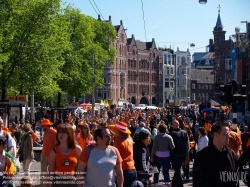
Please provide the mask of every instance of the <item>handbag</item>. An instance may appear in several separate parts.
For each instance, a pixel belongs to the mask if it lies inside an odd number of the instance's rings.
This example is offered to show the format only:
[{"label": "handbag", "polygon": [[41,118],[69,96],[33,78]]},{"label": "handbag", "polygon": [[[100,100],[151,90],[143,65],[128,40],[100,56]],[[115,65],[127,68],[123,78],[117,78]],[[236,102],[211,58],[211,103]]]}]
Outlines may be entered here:
[{"label": "handbag", "polygon": [[19,156],[19,162],[22,162],[23,160],[23,156],[22,152]]}]

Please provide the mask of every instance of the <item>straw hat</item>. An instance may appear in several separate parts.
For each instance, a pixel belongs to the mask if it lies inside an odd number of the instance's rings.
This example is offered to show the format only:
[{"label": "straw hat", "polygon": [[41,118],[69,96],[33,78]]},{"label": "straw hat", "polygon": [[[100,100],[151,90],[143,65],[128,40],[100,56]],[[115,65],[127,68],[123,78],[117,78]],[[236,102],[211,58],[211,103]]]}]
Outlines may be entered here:
[{"label": "straw hat", "polygon": [[128,128],[127,124],[125,122],[117,121],[115,125],[109,125],[109,127],[115,129],[119,131],[127,134],[131,134],[131,132]]},{"label": "straw hat", "polygon": [[49,119],[44,119],[46,120],[42,120],[42,122],[38,125],[41,126],[50,126],[54,123],[52,121],[51,123]]}]

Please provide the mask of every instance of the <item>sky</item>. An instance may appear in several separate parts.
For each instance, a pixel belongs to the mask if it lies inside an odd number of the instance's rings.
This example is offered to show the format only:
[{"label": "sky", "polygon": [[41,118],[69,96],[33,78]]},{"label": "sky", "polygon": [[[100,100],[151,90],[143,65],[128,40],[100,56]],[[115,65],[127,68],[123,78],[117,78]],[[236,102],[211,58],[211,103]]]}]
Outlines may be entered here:
[{"label": "sky", "polygon": [[[213,29],[216,24],[218,13],[218,8],[220,4],[220,14],[222,23],[226,32],[226,40],[231,35],[235,34],[235,27],[239,27],[241,32],[246,32],[246,24],[240,22],[243,21],[250,20],[250,0],[208,0],[207,4],[199,4],[198,0],[63,0],[68,4],[70,4],[74,7],[80,9],[83,14],[96,18],[101,14],[101,18],[107,20],[111,15],[112,25],[119,25],[121,19],[126,30],[127,38],[131,38],[132,34],[134,34],[136,40],[151,42],[154,37],[157,47],[170,47],[176,51],[177,47],[182,51],[187,51],[187,47],[193,55],[194,52],[205,52],[210,38],[213,38]],[[195,47],[190,47],[191,42],[195,44]]]}]

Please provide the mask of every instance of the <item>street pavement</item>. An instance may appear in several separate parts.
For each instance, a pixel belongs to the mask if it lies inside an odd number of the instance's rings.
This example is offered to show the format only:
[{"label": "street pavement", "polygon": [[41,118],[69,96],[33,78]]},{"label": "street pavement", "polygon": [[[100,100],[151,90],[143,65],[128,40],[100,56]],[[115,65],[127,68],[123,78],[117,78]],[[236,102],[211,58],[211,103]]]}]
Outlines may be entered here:
[{"label": "street pavement", "polygon": [[[33,186],[39,187],[40,181],[40,162],[32,162],[31,167],[31,176],[33,180],[34,184]],[[183,180],[184,184],[184,187],[188,187],[193,186],[192,183],[192,169],[193,165],[191,161],[190,166],[190,175],[189,180]],[[21,163],[21,168],[20,173],[19,171],[17,175],[14,179],[14,182],[16,186],[21,186],[18,183],[24,175],[24,173],[22,171],[22,165]],[[160,174],[160,186],[163,186],[163,176],[164,175]],[[240,181],[239,184],[240,187],[243,186],[248,186],[242,181]],[[174,173],[174,171],[172,170],[170,170],[170,177],[172,180]],[[182,171],[181,171],[182,173],[184,172]]]}]

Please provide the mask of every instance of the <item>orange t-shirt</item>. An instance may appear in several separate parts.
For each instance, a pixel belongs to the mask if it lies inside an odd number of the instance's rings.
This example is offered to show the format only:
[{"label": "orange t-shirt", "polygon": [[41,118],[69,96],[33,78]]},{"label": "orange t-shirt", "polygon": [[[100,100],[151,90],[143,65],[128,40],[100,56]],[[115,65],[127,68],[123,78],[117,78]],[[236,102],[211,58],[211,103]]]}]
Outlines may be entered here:
[{"label": "orange t-shirt", "polygon": [[119,139],[116,138],[115,142],[115,146],[118,150],[119,151],[121,156],[123,160],[122,165],[122,169],[125,170],[130,170],[135,169],[135,164],[133,158],[133,145],[131,144],[129,144],[129,142],[125,140]]},{"label": "orange t-shirt", "polygon": [[55,166],[55,174],[60,175],[74,175],[75,171],[75,168],[77,164],[77,162],[79,158],[76,151],[76,148],[72,149],[70,153],[67,155],[62,154],[59,146],[56,146]]},{"label": "orange t-shirt", "polygon": [[89,137],[85,140],[80,132],[79,134],[78,134],[79,143],[80,147],[84,148],[86,146],[90,145],[90,141],[93,139]]},{"label": "orange t-shirt", "polygon": [[56,135],[57,133],[55,129],[50,128],[47,132],[44,133],[43,142],[42,156],[49,156],[50,152],[54,146],[55,146],[57,142]]}]

